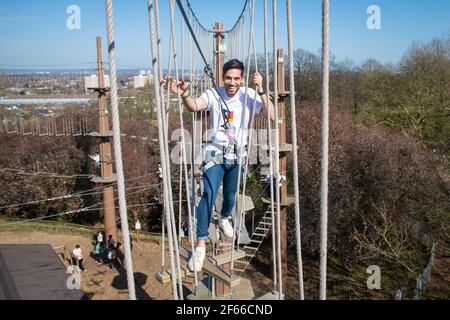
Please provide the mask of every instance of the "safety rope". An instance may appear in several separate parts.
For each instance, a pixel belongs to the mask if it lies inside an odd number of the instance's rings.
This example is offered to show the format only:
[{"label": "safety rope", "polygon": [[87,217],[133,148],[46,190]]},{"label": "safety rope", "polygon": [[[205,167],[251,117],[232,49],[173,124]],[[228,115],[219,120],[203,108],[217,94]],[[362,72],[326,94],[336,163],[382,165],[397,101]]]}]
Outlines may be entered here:
[{"label": "safety rope", "polygon": [[291,0],[286,0],[287,20],[288,44],[289,70],[290,92],[291,129],[291,136],[293,147],[293,164],[295,204],[295,221],[296,237],[297,259],[299,282],[299,288],[300,300],[304,300],[303,273],[302,253],[301,246],[300,214],[299,195],[299,177],[298,162],[297,139],[296,110],[294,74],[293,36],[292,27],[292,11]]},{"label": "safety rope", "polygon": [[[187,157],[185,148],[186,144],[184,133],[183,116],[183,110],[181,102],[181,96],[179,91],[177,95],[177,100],[179,112],[179,116],[181,129],[181,145],[182,161],[184,165],[185,181],[185,185],[188,207],[189,222],[192,226],[191,216],[192,217],[190,197],[189,190],[189,184],[187,164]],[[177,80],[179,78],[178,69],[179,71],[176,57],[177,56],[176,51],[177,46],[176,44],[174,22],[174,0],[170,0],[170,5],[171,27],[171,38],[174,51],[174,61],[175,75]],[[197,287],[198,283],[195,262],[196,259],[193,259],[194,266],[194,270],[195,284]],[[191,246],[192,254],[194,254],[194,247],[193,234],[194,233],[190,232],[191,238]],[[195,192],[195,190],[192,191]]]},{"label": "safety rope", "polygon": [[[168,185],[166,170],[166,159],[164,135],[162,124],[163,120],[161,99],[160,92],[160,86],[158,85],[154,85],[158,125],[158,132],[160,149],[161,165],[163,176],[163,180],[164,206],[165,210],[167,231],[169,251],[170,265],[172,277],[171,276],[174,301],[179,299],[177,289],[175,267],[174,248],[171,221],[171,216],[169,206],[169,197],[168,192],[170,187],[172,186]],[[158,55],[157,54],[155,34],[155,26],[153,10],[153,0],[147,0],[150,25],[150,37],[152,58],[152,65],[153,75],[156,84],[160,84],[160,81],[157,66]]]},{"label": "safety rope", "polygon": [[[273,179],[274,175],[273,158],[272,130],[272,124],[270,120],[269,113],[267,116],[269,155],[270,192],[271,198],[271,202],[270,206],[271,210],[272,226],[272,255],[275,259],[272,259],[273,271],[273,290],[276,291],[277,285],[277,269],[276,248],[275,221],[274,194],[274,186]],[[269,91],[270,87],[269,64],[268,41],[268,27],[267,0],[264,0],[264,44],[265,66],[266,94],[266,100],[270,102],[270,96]]]},{"label": "safety rope", "polygon": [[124,177],[123,170],[121,144],[120,125],[117,90],[116,60],[115,51],[115,42],[113,18],[113,13],[112,0],[106,0],[107,31],[110,73],[110,91],[112,115],[114,149],[116,167],[119,202],[122,231],[124,246],[125,263],[126,269],[128,287],[130,300],[136,300],[134,277],[131,254],[130,239],[128,224]]},{"label": "safety rope", "polygon": [[[244,6],[240,15],[236,21],[231,29],[223,31],[223,33],[230,33],[234,31],[244,15],[245,12],[248,4],[248,0],[246,0],[244,4]],[[187,5],[193,17],[200,27],[206,32],[210,33],[214,33],[215,31],[216,30],[211,30],[204,27],[200,22],[195,14],[189,1],[190,0],[187,0]]]},{"label": "safety rope", "polygon": [[[253,36],[253,16],[254,10],[253,0],[251,0],[252,4],[250,7],[251,8],[250,19],[249,42],[248,50],[247,63],[246,81],[245,88],[245,95],[243,109],[242,119],[240,127],[241,136],[240,147],[245,151],[244,130],[248,128],[244,128],[244,119],[246,119],[247,114],[248,92],[250,73],[250,68],[251,50],[252,48],[251,43],[251,39]],[[240,192],[241,172],[243,165],[241,152],[240,154],[239,152],[237,161],[238,163],[238,168],[237,191],[235,197],[236,209],[236,220],[234,224],[233,240],[232,242],[233,246],[233,250],[231,252],[231,269],[233,272],[234,266],[234,248],[236,236],[236,232],[240,233],[240,229],[237,231],[237,219],[239,215],[239,221],[242,221],[241,213],[242,215],[241,208],[238,204],[239,200],[238,196]],[[239,235],[238,239],[237,248],[239,245]],[[248,153],[246,159],[250,158]],[[256,102],[256,95],[254,99]],[[242,197],[244,200],[244,195]]]},{"label": "safety rope", "polygon": [[224,129],[227,129],[229,124],[229,120],[227,116],[225,116],[229,111],[228,105],[223,97],[220,93],[218,89],[217,90],[216,80],[214,76],[210,65],[206,59],[204,54],[200,46],[197,38],[189,20],[183,7],[180,0],[176,0],[181,13],[190,32],[192,36],[192,40],[193,40],[202,58],[205,65],[204,70],[205,74],[207,74],[211,79],[214,88],[219,98],[219,103],[220,105],[224,104],[225,108],[225,113],[222,109],[221,115],[223,119],[224,123],[223,125]]},{"label": "safety rope", "polygon": [[329,124],[329,0],[323,0],[322,5],[322,17],[323,21],[322,38],[322,59],[323,69],[322,98],[322,143],[321,176],[321,188],[320,205],[321,209],[320,222],[320,300],[326,300],[327,259],[327,249],[328,205],[328,163],[329,165],[328,152]]},{"label": "safety rope", "polygon": [[280,219],[281,214],[280,201],[280,185],[279,150],[279,131],[278,86],[278,72],[277,67],[278,63],[277,54],[277,8],[277,4],[276,0],[272,0],[273,26],[273,53],[274,79],[274,95],[275,117],[275,163],[276,185],[276,191],[277,215],[276,219],[277,231],[277,242],[278,276],[278,282],[279,290],[278,295],[280,301],[283,295],[282,273],[281,250],[281,223]]},{"label": "safety rope", "polygon": [[[250,124],[248,127],[250,132],[249,132],[247,144],[248,146],[247,152],[247,156],[245,160],[244,169],[243,179],[242,194],[241,204],[237,206],[237,215],[239,215],[239,230],[238,234],[237,245],[239,246],[240,242],[240,238],[243,222],[243,209],[245,202],[245,195],[247,179],[248,167],[248,161],[250,157],[253,135],[253,127],[256,110],[257,94],[255,89],[255,95],[253,99],[252,112]],[[258,69],[256,53],[254,42],[254,0],[252,0],[250,4],[250,30],[249,43],[247,77],[246,96],[244,104],[244,120],[245,118],[248,95],[248,84],[250,72],[250,65],[251,49],[253,50],[255,67],[255,71],[258,72]],[[238,172],[241,172],[242,158],[239,160],[240,164]],[[244,135],[242,135],[241,139],[241,145],[244,145]],[[243,128],[243,120],[241,123],[241,131]],[[232,267],[233,265],[233,253],[232,255]],[[238,180],[238,187],[240,178],[239,180],[240,174]]]}]

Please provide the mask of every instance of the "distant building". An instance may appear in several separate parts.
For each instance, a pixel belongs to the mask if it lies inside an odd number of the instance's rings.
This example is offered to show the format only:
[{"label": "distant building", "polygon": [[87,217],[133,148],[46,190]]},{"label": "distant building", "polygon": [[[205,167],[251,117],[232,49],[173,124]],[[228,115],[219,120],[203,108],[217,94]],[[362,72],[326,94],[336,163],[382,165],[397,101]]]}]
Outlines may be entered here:
[{"label": "distant building", "polygon": [[152,84],[153,82],[153,76],[140,74],[141,75],[135,76],[134,77],[134,89],[143,88],[144,88],[146,84]]},{"label": "distant building", "polygon": [[[86,92],[90,91],[87,89],[89,88],[97,88],[98,86],[98,78],[96,74],[84,77],[85,89]],[[105,87],[109,87],[110,86],[110,82],[109,75],[105,75],[104,79],[105,83]]]}]

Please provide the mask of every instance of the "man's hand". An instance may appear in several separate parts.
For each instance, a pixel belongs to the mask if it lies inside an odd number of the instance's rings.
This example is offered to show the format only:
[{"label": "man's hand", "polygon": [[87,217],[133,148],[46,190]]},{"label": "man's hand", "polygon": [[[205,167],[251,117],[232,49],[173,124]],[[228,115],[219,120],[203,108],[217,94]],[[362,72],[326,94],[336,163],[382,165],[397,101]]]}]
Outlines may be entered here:
[{"label": "man's hand", "polygon": [[163,87],[165,89],[167,89],[169,82],[170,84],[170,91],[175,94],[178,94],[178,92],[181,96],[186,91],[188,87],[184,79],[181,80],[179,84],[178,85],[178,81],[175,79],[169,79],[168,75],[165,79],[164,77],[162,81]]},{"label": "man's hand", "polygon": [[255,72],[252,80],[253,84],[257,91],[263,91],[263,78],[261,74],[257,72]]}]

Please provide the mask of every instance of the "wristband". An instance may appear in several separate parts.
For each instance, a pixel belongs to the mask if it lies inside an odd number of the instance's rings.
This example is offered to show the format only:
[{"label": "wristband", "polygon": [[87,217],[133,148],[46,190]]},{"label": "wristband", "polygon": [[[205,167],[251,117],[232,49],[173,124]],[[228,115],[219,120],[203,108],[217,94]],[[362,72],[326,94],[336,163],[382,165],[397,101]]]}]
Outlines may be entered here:
[{"label": "wristband", "polygon": [[188,89],[187,89],[181,94],[181,98],[185,99],[190,96],[190,93]]}]

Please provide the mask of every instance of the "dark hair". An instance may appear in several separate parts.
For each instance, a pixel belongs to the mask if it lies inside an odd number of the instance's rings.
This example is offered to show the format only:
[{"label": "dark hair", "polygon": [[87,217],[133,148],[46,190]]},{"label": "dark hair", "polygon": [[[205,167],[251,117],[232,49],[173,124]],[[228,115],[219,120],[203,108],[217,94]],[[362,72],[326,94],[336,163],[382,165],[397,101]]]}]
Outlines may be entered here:
[{"label": "dark hair", "polygon": [[78,244],[74,247],[76,248],[80,248],[80,245]]},{"label": "dark hair", "polygon": [[241,71],[241,75],[243,75],[244,71],[244,64],[240,61],[236,59],[231,59],[233,60],[230,60],[223,65],[223,75],[224,75],[231,69],[238,69]]},{"label": "dark hair", "polygon": [[108,235],[110,236],[107,238],[111,239],[112,237],[112,235]]}]

